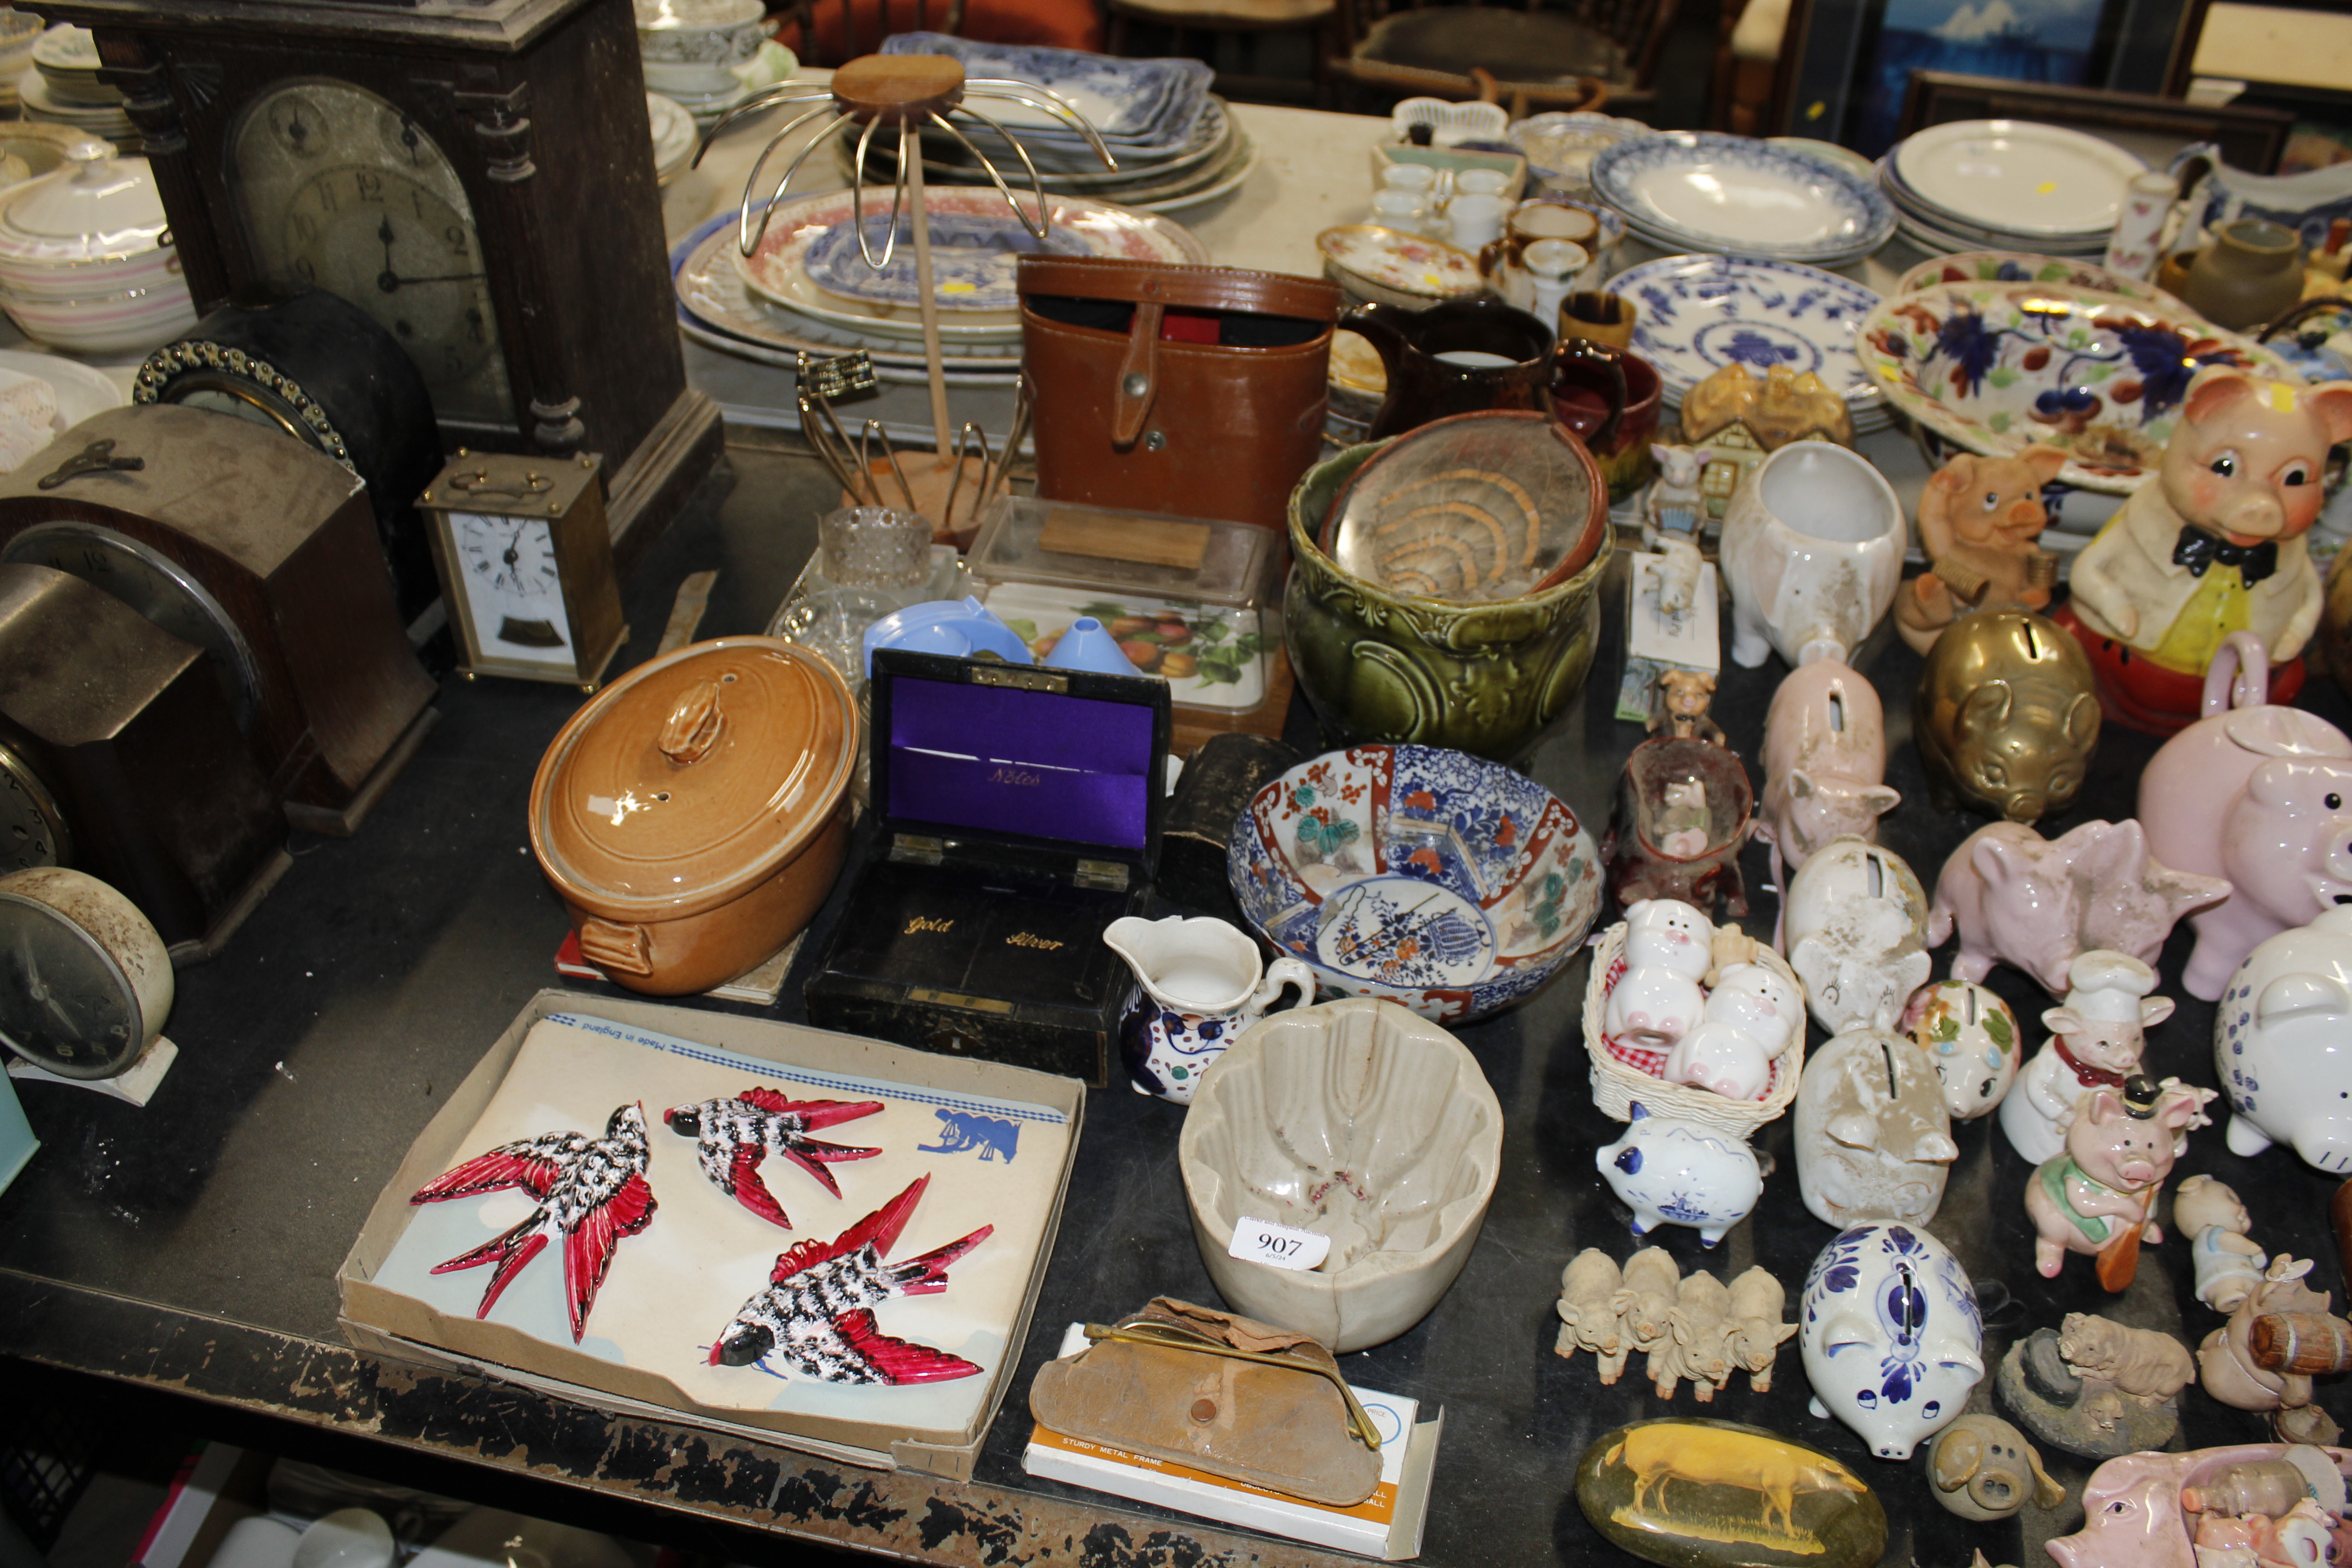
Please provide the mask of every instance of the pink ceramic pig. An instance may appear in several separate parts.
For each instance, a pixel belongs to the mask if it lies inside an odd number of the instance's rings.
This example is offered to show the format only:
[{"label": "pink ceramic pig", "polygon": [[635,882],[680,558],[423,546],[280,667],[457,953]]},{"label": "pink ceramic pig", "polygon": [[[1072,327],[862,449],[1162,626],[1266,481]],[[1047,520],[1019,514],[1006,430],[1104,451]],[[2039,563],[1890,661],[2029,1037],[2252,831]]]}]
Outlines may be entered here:
[{"label": "pink ceramic pig", "polygon": [[2055,840],[2045,840],[2029,826],[2000,822],[1978,830],[1958,847],[1939,873],[1928,922],[1928,944],[1939,945],[1957,930],[1961,945],[1951,964],[1954,976],[1981,984],[1997,961],[2023,969],[2054,996],[2066,992],[2068,967],[2079,952],[2095,949],[2116,950],[2153,965],[2172,926],[2183,913],[2227,897],[2231,884],[2217,878],[2185,874],[2155,861],[2140,823],[2127,819],[2122,823],[2085,822]]},{"label": "pink ceramic pig", "polygon": [[[2183,1490],[2233,1467],[2288,1458],[2291,1450],[2283,1444],[2257,1444],[2174,1453],[2141,1452],[2109,1460],[2094,1470],[2083,1491],[2085,1525],[2078,1533],[2050,1542],[2047,1549],[2062,1568],[2198,1568],[2182,1500]],[[2352,1458],[2340,1448],[2300,1449],[2310,1462],[2335,1466],[2339,1474]],[[2326,1489],[2340,1495],[2340,1478]]]},{"label": "pink ceramic pig", "polygon": [[2176,1135],[2189,1127],[2215,1091],[2185,1086],[2173,1078],[2160,1085],[2142,1075],[2133,1075],[2121,1091],[2100,1088],[2080,1101],[2062,1154],[2040,1166],[2028,1183],[2025,1204],[2037,1231],[2036,1265],[2041,1275],[2055,1278],[2070,1250],[2099,1258],[2102,1284],[2119,1291],[2129,1283],[2139,1241],[2161,1242],[2161,1230],[2147,1220],[2157,1189],[2176,1161]]},{"label": "pink ceramic pig", "polygon": [[[2323,589],[2304,538],[2319,516],[2328,448],[2352,436],[2352,384],[2294,386],[2218,365],[2200,372],[2191,384],[2156,479],[2143,485],[2074,562],[2070,614],[2099,679],[2103,706],[2118,721],[2158,733],[2169,733],[2195,713],[2199,681],[2226,634],[2243,627],[2263,646],[2269,662],[2282,665],[2297,656],[2319,621]],[[2283,669],[2280,697],[2294,695]]]},{"label": "pink ceramic pig", "polygon": [[2144,769],[2137,805],[2151,854],[2183,870],[2227,879],[2234,890],[2224,902],[2189,916],[2199,939],[2183,975],[2184,988],[2202,1000],[2220,998],[2232,973],[2261,941],[2314,920],[2324,909],[2352,900],[2352,739],[2314,714],[2262,701],[2267,682],[2260,645],[2247,633],[2230,637],[2206,679],[2202,718],[2164,744]]},{"label": "pink ceramic pig", "polygon": [[1883,707],[1871,683],[1843,663],[1824,658],[1798,668],[1780,682],[1768,710],[1764,740],[1765,790],[1756,834],[1770,845],[1773,882],[1785,895],[1789,876],[1824,844],[1844,834],[1875,843],[1878,818],[1900,802],[1898,794],[1882,784],[1886,752]]}]

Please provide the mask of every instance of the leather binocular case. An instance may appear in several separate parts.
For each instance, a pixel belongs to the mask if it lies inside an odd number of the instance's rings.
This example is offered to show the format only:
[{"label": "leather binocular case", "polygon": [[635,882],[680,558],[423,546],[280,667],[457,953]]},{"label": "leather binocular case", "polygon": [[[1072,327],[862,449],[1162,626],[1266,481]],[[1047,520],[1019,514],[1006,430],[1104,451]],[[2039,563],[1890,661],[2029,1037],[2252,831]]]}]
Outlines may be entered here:
[{"label": "leather binocular case", "polygon": [[1289,491],[1322,452],[1331,333],[1343,300],[1329,281],[1246,269],[1024,254],[1018,264],[1025,374],[1032,392],[1038,495],[1044,499],[1249,523],[1282,531]]}]

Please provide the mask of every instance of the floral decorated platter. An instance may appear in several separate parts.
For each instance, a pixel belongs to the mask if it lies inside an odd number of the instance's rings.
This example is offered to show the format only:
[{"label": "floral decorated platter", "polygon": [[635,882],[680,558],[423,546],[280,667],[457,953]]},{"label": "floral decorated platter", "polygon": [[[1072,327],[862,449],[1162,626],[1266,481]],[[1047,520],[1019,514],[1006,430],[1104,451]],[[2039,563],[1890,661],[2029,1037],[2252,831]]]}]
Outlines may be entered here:
[{"label": "floral decorated platter", "polygon": [[2059,481],[2082,489],[2123,495],[2137,488],[2158,464],[2194,374],[2209,364],[2231,364],[2289,381],[2302,380],[2273,351],[2206,322],[2184,307],[2056,286],[1979,283],[1937,285],[1889,298],[1863,322],[1857,341],[1864,369],[1903,412],[1968,451],[2007,456],[2035,441],[2057,447],[2069,455]]},{"label": "floral decorated platter", "polygon": [[1573,956],[1598,912],[1601,890],[1597,847],[1570,810],[1548,790],[1507,767],[1460,752],[1420,746],[1368,744],[1311,758],[1262,788],[1237,818],[1228,845],[1232,886],[1247,921],[1278,948],[1307,963],[1327,994],[1392,999],[1435,1021],[1459,1023],[1485,1016],[1530,994]]},{"label": "floral decorated platter", "polygon": [[1349,225],[1325,230],[1317,237],[1317,247],[1330,263],[1343,270],[1380,286],[1430,300],[1456,298],[1476,292],[1483,285],[1475,256],[1444,242],[1374,225]]},{"label": "floral decorated platter", "polygon": [[1899,279],[1891,295],[1899,296],[1946,284],[1981,282],[2002,284],[2036,284],[2112,294],[2179,310],[2186,308],[2179,300],[2149,283],[2122,277],[2107,268],[2084,260],[2008,250],[1976,250],[1938,257],[1911,268]]},{"label": "floral decorated platter", "polygon": [[[863,332],[892,338],[920,339],[919,305],[844,299],[819,288],[804,265],[807,253],[821,238],[851,220],[851,192],[845,190],[785,200],[773,208],[766,233],[752,257],[728,252],[751,290],[795,311]],[[1080,197],[1048,194],[1045,205],[1052,228],[1081,242],[1085,254],[1165,263],[1206,263],[1207,248],[1189,230],[1171,220]],[[929,190],[926,204],[934,219],[1006,217],[1003,197],[991,187]],[[940,327],[950,342],[1000,342],[1019,336],[1018,310],[963,310]],[[862,197],[866,215],[888,216],[890,191],[867,187]]]},{"label": "floral decorated platter", "polygon": [[1639,232],[1685,248],[1802,261],[1845,260],[1875,249],[1894,234],[1895,209],[1878,189],[1843,168],[1747,138],[1710,133],[1670,132],[1618,142],[1596,154],[1591,170],[1593,188]]},{"label": "floral decorated platter", "polygon": [[[940,309],[949,311],[1017,311],[1015,276],[1020,255],[1093,255],[1085,239],[1066,227],[1050,227],[1043,240],[1034,236],[998,200],[993,212],[934,214],[930,224],[932,280]],[[901,212],[887,264],[878,270],[866,263],[856,224],[841,223],[815,238],[802,256],[809,279],[828,293],[852,300],[904,307],[917,307],[920,293],[913,247],[911,214]],[[889,242],[891,225],[888,210],[865,213],[863,225],[866,245],[878,258]]]},{"label": "floral decorated platter", "polygon": [[1139,673],[1167,679],[1174,703],[1244,711],[1257,707],[1265,698],[1262,654],[1267,646],[1257,610],[1150,598],[1115,600],[1097,592],[1076,592],[1032,584],[1004,583],[989,589],[985,605],[1027,645],[1038,663],[1044,664],[1058,638],[1081,616],[1094,616],[1110,632]]},{"label": "floral decorated platter", "polygon": [[1893,178],[1925,207],[1926,213],[2021,236],[2101,236],[2114,228],[2128,180],[2146,170],[2144,160],[2104,138],[2054,125],[2001,120],[1956,121],[1928,128],[1906,138],[1888,156]]},{"label": "floral decorated platter", "polygon": [[1609,288],[1636,303],[1640,311],[1631,350],[1657,368],[1671,402],[1727,364],[1739,362],[1759,375],[1774,363],[1819,376],[1826,386],[1842,393],[1861,428],[1885,424],[1885,401],[1865,375],[1855,348],[1855,332],[1881,300],[1872,289],[1842,276],[1794,263],[1713,256],[1676,256],[1643,263],[1615,276]]}]

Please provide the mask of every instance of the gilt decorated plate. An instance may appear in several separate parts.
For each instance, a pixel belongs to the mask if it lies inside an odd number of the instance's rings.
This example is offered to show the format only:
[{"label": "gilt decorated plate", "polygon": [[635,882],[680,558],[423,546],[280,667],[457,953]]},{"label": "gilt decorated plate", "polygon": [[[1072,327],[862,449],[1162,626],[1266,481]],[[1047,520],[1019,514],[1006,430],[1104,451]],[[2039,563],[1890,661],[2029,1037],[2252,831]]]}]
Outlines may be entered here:
[{"label": "gilt decorated plate", "polygon": [[2176,425],[2191,378],[2207,365],[2232,365],[2293,383],[2303,379],[2272,350],[2205,321],[2183,306],[2055,285],[1979,282],[1932,286],[1888,298],[1863,321],[1856,340],[1864,370],[1903,412],[1968,451],[2006,457],[2036,441],[2061,448],[2070,458],[2058,479],[2079,489],[2127,495],[2153,471]]}]

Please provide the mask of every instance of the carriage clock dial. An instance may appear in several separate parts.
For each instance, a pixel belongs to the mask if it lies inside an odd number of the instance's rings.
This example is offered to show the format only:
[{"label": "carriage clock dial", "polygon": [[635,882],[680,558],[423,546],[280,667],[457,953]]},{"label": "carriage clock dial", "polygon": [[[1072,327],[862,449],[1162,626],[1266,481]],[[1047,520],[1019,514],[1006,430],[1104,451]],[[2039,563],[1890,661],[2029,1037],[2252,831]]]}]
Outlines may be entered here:
[{"label": "carriage clock dial", "polygon": [[479,648],[500,657],[568,667],[576,659],[567,623],[551,526],[545,519],[460,512],[450,518],[459,569],[467,584],[467,605]]},{"label": "carriage clock dial", "polygon": [[443,420],[512,428],[515,416],[479,236],[466,193],[447,158],[420,126],[392,104],[362,89],[327,80],[306,80],[267,90],[249,106],[230,138],[231,180],[261,274],[285,286],[317,285],[362,308],[397,339],[424,376],[436,413]]}]

